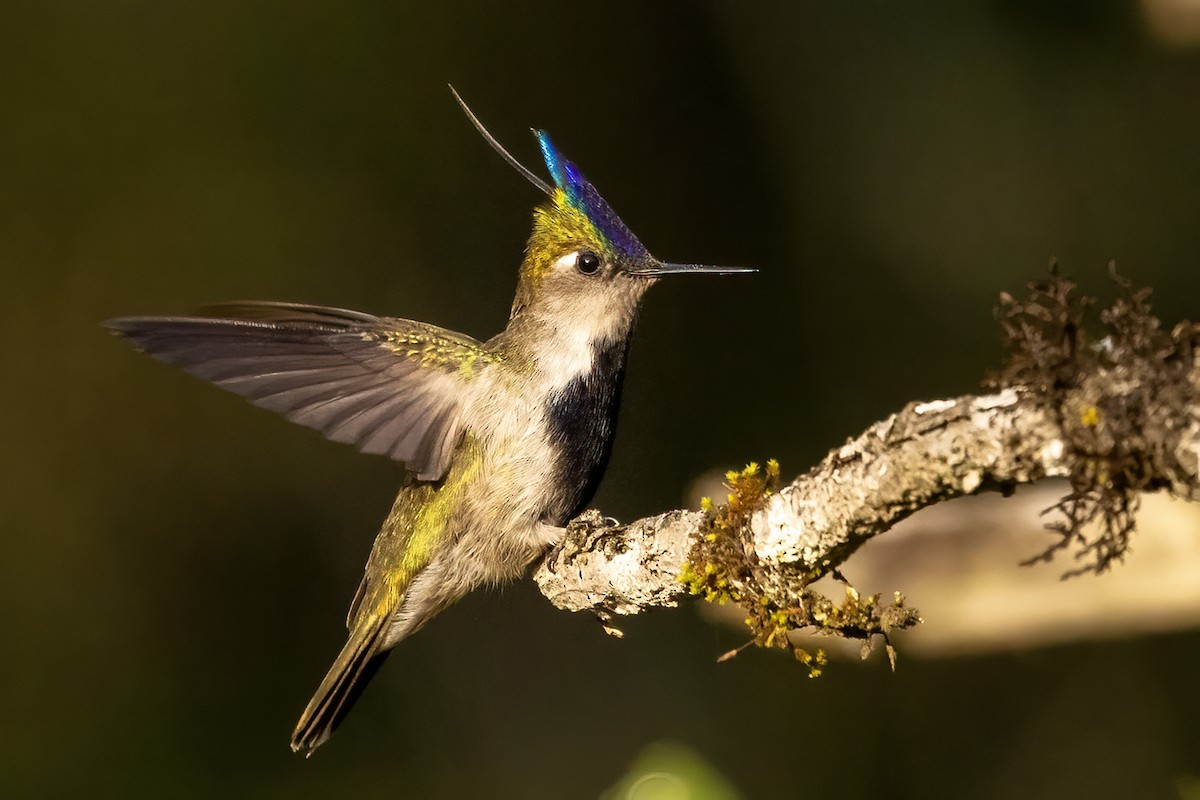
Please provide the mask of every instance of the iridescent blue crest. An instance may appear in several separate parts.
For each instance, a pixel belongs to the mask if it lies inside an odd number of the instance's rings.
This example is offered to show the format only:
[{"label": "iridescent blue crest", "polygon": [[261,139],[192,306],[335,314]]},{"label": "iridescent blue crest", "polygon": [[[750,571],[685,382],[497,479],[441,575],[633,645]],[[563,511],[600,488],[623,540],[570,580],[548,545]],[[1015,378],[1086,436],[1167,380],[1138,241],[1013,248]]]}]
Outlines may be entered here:
[{"label": "iridescent blue crest", "polygon": [[542,154],[555,185],[562,190],[571,206],[585,215],[615,249],[632,259],[639,260],[649,257],[648,251],[621,220],[593,186],[583,175],[575,164],[565,159],[544,131],[536,131]]},{"label": "iridescent blue crest", "polygon": [[[629,259],[630,263],[622,265],[626,274],[653,277],[676,273],[704,273],[723,274],[755,271],[750,269],[690,264],[664,263],[654,259],[575,165],[564,158],[544,131],[535,131],[546,164],[554,182],[570,209],[585,216],[611,247]],[[451,91],[470,121],[489,145],[511,166],[530,183],[559,203],[559,195],[543,180],[523,165],[499,144],[471,111],[452,86]]]}]

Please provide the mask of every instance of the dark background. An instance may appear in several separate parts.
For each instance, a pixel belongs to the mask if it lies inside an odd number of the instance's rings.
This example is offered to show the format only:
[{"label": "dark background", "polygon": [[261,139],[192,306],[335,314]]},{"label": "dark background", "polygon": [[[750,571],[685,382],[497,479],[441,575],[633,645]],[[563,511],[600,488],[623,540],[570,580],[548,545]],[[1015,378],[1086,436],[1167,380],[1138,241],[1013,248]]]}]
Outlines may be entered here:
[{"label": "dark background", "polygon": [[592,797],[618,781],[638,752],[660,739],[686,744],[749,797],[1183,797],[1200,775],[1200,636],[1194,633],[944,661],[904,660],[893,676],[880,661],[836,665],[815,682],[781,653],[754,651],[719,666],[713,659],[743,638],[684,609],[627,621],[625,641],[606,638],[592,620],[555,611],[526,582],[471,596],[397,651],[337,736],[307,763],[286,748],[293,722],[343,641],[343,614],[400,475],[395,464],[355,453],[131,352],[97,326],[114,314],[184,313],[208,302],[248,298],[313,302],[423,319],[485,338],[503,326],[536,192],[492,154],[462,117],[445,87],[452,81],[502,142],[540,172],[529,125],[547,128],[657,256],[757,266],[758,276],[665,280],[649,297],[633,348],[621,429],[597,506],[623,520],[677,506],[697,474],[776,456],[790,475],[904,401],[970,392],[998,358],[994,298],[1041,275],[1051,255],[1089,287],[1108,294],[1107,259],[1138,283],[1153,285],[1165,321],[1200,315],[1200,47],[1162,38],[1137,2],[1018,0],[822,3],[517,3],[59,2],[6,2],[0,12],[0,453],[0,614],[0,792],[7,796]]}]

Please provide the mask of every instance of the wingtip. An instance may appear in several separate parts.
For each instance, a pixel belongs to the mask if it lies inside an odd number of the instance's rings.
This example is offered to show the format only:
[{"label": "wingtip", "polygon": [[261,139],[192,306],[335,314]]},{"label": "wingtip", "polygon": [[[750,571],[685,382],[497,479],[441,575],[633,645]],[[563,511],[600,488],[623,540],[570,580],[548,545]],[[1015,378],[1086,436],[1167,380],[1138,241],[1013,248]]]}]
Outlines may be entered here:
[{"label": "wingtip", "polygon": [[144,324],[145,319],[136,317],[117,317],[105,320],[99,324],[100,326],[116,337],[125,339],[135,337]]},{"label": "wingtip", "polygon": [[148,335],[152,334],[155,329],[155,323],[162,322],[162,318],[146,317],[119,317],[106,320],[99,324],[117,338],[130,341],[135,349],[143,350]]}]

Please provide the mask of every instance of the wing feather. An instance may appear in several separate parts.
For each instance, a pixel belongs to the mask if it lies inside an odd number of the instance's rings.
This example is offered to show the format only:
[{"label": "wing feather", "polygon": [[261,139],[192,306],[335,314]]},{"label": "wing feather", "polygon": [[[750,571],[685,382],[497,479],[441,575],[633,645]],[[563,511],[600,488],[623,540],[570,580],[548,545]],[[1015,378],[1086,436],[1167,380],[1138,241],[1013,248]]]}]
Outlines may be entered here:
[{"label": "wing feather", "polygon": [[499,356],[474,339],[429,325],[400,319],[377,317],[348,310],[295,304],[245,302],[207,308],[208,317],[128,317],[107,321],[106,326],[152,356],[242,396],[297,423],[320,431],[331,440],[354,444],[365,453],[385,454],[404,464],[423,481],[442,478],[463,430],[463,396],[472,371],[459,368],[465,363],[499,360]]}]

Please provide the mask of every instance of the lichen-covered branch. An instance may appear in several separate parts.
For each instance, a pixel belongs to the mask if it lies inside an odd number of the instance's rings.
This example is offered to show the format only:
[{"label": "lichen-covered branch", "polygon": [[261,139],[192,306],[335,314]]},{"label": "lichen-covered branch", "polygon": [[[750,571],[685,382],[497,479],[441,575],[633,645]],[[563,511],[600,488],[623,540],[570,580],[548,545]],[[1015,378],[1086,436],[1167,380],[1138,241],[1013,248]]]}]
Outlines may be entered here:
[{"label": "lichen-covered branch", "polygon": [[1060,515],[1047,526],[1058,535],[1043,557],[1065,550],[1074,553],[1078,571],[1104,571],[1122,556],[1130,536],[1139,492],[1163,489],[1187,498],[1200,494],[1200,373],[1194,359],[1198,327],[1185,322],[1166,333],[1149,310],[1147,290],[1136,291],[1118,278],[1124,296],[1095,316],[1092,301],[1052,270],[1049,279],[1033,284],[1025,302],[1002,294],[998,315],[1009,352],[1005,367],[989,381],[992,393],[910,404],[827,455],[823,461],[776,492],[763,480],[746,489],[755,471],[731,473],[730,506],[697,512],[675,511],[620,526],[590,511],[572,523],[565,544],[533,576],[543,593],[560,609],[593,611],[604,617],[673,605],[690,593],[747,607],[747,622],[759,644],[778,644],[777,635],[803,626],[861,638],[918,621],[899,597],[890,607],[851,591],[840,606],[811,592],[810,583],[837,570],[860,545],[925,506],[985,490],[1011,491],[1015,486],[1054,476],[1069,478],[1071,490],[1054,508]]},{"label": "lichen-covered branch", "polygon": [[[863,541],[885,530],[923,506],[990,487],[997,488],[1070,472],[1058,427],[1029,394],[1010,389],[991,395],[912,404],[828,455],[823,462],[774,495],[749,519],[750,541],[769,583],[783,590],[798,577],[839,566]],[[694,545],[706,532],[704,512],[675,511],[619,526],[590,510],[572,523],[566,542],[554,561],[539,568],[534,577],[544,594],[559,608],[627,614],[674,604],[690,590],[678,579]]]}]

